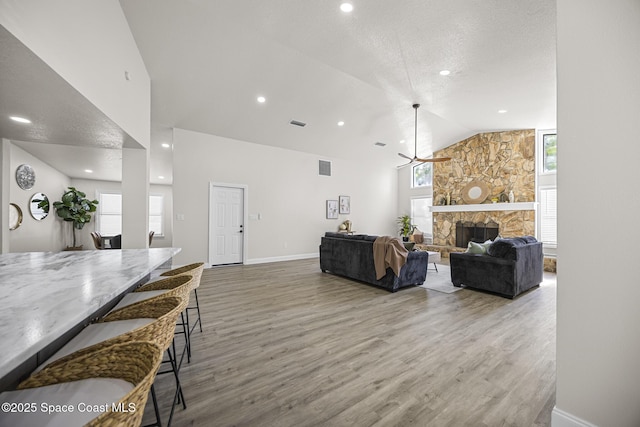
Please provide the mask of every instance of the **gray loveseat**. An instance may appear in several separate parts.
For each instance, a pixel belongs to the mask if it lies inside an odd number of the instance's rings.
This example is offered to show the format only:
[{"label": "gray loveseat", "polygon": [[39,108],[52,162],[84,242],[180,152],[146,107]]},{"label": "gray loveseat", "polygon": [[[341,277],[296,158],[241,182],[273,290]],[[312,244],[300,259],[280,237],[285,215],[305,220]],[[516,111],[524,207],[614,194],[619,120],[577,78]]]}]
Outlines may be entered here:
[{"label": "gray loveseat", "polygon": [[457,287],[464,286],[492,292],[508,298],[513,298],[531,288],[539,285],[543,279],[543,256],[542,243],[530,236],[516,238],[498,239],[487,248],[487,254],[459,253],[452,252],[450,256],[451,278],[453,285]]},{"label": "gray loveseat", "polygon": [[378,236],[360,235],[347,235],[343,233],[337,233],[327,232],[321,240],[320,251],[320,267],[323,272],[329,272],[384,288],[392,292],[404,287],[423,284],[426,278],[428,261],[428,253],[416,251],[408,252],[407,263],[400,269],[400,275],[396,276],[391,268],[387,268],[386,275],[377,281],[374,264],[373,251],[373,244]]}]

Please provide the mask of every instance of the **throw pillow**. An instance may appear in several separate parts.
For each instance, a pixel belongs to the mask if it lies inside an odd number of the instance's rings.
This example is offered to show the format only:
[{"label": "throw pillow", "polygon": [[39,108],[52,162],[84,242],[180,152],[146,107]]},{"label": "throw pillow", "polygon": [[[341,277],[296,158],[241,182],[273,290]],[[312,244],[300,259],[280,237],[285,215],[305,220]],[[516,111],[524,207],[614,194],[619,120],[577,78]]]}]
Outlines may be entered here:
[{"label": "throw pillow", "polygon": [[482,244],[477,243],[473,242],[469,242],[468,244],[467,253],[478,254],[482,254],[486,253],[486,250]]},{"label": "throw pillow", "polygon": [[467,253],[480,254],[486,254],[487,252],[488,247],[493,243],[491,240],[488,240],[483,243],[478,243],[470,241],[468,244]]}]

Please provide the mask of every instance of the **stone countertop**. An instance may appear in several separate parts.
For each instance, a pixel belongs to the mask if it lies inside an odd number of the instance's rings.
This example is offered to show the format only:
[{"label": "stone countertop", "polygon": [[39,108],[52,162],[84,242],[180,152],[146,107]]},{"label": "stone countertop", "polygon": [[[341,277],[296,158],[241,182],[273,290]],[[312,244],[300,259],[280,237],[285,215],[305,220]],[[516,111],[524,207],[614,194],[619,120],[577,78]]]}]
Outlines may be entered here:
[{"label": "stone countertop", "polygon": [[0,334],[0,378],[12,371],[24,361],[38,352],[121,294],[180,251],[178,248],[155,248],[151,249],[132,249],[101,251],[84,251],[13,253],[0,255]]}]

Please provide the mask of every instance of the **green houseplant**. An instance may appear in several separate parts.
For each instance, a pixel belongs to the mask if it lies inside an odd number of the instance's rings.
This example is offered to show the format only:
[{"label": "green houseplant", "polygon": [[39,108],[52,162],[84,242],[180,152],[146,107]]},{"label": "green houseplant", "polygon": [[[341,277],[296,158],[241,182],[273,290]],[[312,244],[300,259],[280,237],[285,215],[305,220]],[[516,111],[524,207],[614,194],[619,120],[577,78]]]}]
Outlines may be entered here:
[{"label": "green houseplant", "polygon": [[96,211],[98,202],[97,200],[90,200],[86,198],[86,194],[78,190],[74,187],[68,187],[67,191],[62,196],[61,201],[54,202],[53,205],[57,215],[65,221],[72,222],[73,238],[73,244],[72,248],[77,248],[76,243],[76,230],[82,229],[86,223],[90,222],[91,218],[91,213]]},{"label": "green houseplant", "polygon": [[411,223],[411,219],[409,215],[405,215],[398,217],[397,222],[399,226],[399,231],[402,237],[403,237],[403,241],[408,241],[409,235],[414,231],[414,225]]}]

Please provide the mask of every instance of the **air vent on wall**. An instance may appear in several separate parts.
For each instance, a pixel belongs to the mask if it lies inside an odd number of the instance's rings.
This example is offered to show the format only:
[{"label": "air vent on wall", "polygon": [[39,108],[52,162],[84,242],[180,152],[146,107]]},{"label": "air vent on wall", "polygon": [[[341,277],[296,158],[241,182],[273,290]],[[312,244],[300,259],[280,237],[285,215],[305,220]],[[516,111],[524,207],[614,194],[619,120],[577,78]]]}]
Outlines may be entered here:
[{"label": "air vent on wall", "polygon": [[319,175],[324,176],[331,176],[331,162],[329,161],[319,160]]},{"label": "air vent on wall", "polygon": [[306,126],[306,123],[295,120],[291,120],[290,123],[291,124],[297,126],[302,127]]}]

